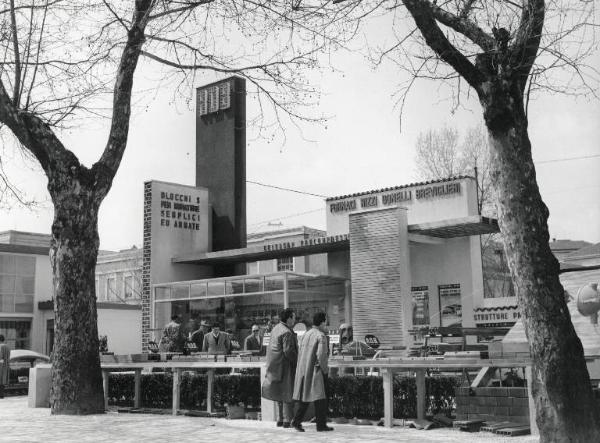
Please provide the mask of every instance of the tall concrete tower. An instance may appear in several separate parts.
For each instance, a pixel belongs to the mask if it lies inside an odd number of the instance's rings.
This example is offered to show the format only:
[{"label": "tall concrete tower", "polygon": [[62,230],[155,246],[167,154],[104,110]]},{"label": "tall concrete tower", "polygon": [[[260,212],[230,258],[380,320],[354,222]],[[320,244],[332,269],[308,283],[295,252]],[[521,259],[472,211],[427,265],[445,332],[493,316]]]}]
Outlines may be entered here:
[{"label": "tall concrete tower", "polygon": [[[236,76],[226,79],[197,89],[196,128],[196,186],[202,186],[209,189],[213,220],[212,229],[212,251],[246,247],[246,93],[245,80]],[[225,275],[235,273],[234,269],[215,269],[215,275]]]}]

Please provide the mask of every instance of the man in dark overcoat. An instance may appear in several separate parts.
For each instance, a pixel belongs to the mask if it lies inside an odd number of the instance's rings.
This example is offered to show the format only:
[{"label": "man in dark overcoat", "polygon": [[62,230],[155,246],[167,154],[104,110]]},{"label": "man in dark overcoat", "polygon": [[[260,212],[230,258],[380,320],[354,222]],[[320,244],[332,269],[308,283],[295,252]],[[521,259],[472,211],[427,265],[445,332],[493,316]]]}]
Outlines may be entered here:
[{"label": "man in dark overcoat", "polygon": [[269,344],[267,349],[266,375],[262,387],[262,397],[278,402],[278,418],[277,425],[289,428],[294,414],[293,401],[292,397],[294,384],[294,378],[298,352],[297,338],[293,328],[296,318],[293,310],[286,308],[280,314],[280,322],[272,330]]},{"label": "man in dark overcoat", "polygon": [[304,334],[300,343],[293,398],[300,403],[291,425],[297,430],[303,433],[302,421],[310,402],[314,402],[317,432],[334,430],[326,424],[328,380],[328,355],[327,324],[326,313],[318,312],[313,315],[313,327]]}]

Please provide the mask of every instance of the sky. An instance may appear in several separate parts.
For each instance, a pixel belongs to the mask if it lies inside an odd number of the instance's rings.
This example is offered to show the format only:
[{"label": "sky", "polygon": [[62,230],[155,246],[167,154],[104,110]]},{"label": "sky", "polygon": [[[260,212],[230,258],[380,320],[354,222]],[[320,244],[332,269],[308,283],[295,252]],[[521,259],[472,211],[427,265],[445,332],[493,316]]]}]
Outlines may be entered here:
[{"label": "sky", "polygon": [[[333,196],[410,183],[418,180],[414,160],[416,139],[421,132],[449,125],[464,133],[467,128],[481,123],[481,108],[475,100],[464,102],[462,108],[455,110],[436,85],[430,82],[418,82],[408,96],[401,123],[395,95],[403,78],[396,68],[388,65],[375,70],[360,54],[346,52],[335,55],[336,71],[326,70],[310,77],[319,84],[322,93],[320,104],[314,111],[331,117],[324,125],[303,126],[301,134],[293,125],[286,128],[285,141],[280,135],[274,139],[256,138],[256,128],[247,127],[247,180],[328,196]],[[600,242],[600,103],[585,97],[577,98],[547,93],[529,105],[529,132],[540,192],[550,211],[549,226],[551,238]],[[195,184],[195,110],[187,107],[183,100],[174,99],[170,90],[162,89],[152,93],[152,98],[142,97],[145,105],[134,108],[128,146],[111,190],[101,206],[99,224],[101,247],[112,251],[142,244],[143,182],[152,179],[191,185]],[[247,214],[248,232],[305,225],[325,229],[325,203],[323,198],[278,190],[247,183]],[[49,233],[52,220],[52,211],[44,174],[32,161],[23,161],[20,154],[10,151],[2,160],[12,181],[29,195],[43,202],[36,210],[19,207],[8,209],[0,205],[0,231],[13,230]],[[64,144],[75,152],[83,163],[90,165],[99,158],[106,140],[107,128],[101,121],[61,134]],[[155,65],[143,62],[134,79],[140,87],[155,74]],[[248,114],[255,114],[258,108],[253,100],[248,100]],[[197,86],[214,81],[215,77],[208,76],[198,82]]]}]

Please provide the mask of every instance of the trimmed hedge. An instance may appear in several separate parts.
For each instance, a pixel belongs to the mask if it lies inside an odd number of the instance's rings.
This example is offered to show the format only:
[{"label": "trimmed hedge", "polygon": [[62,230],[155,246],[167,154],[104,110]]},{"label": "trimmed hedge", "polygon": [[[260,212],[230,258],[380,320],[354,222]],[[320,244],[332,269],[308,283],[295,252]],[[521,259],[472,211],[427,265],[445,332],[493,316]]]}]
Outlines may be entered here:
[{"label": "trimmed hedge", "polygon": [[[329,398],[329,415],[335,417],[379,419],[383,416],[383,387],[381,377],[367,376],[344,376],[329,378],[330,393]],[[431,415],[439,413],[450,415],[455,408],[455,388],[460,385],[461,377],[451,376],[426,377],[426,413]],[[395,376],[393,382],[394,404],[394,418],[408,418],[417,416],[416,409],[417,398],[415,377]]]},{"label": "trimmed hedge", "polygon": [[[213,406],[218,409],[223,408],[226,403],[235,404],[242,402],[246,405],[259,407],[261,393],[258,375],[215,375],[213,387]],[[169,409],[172,405],[172,373],[153,373],[151,374],[143,374],[141,378],[141,407]],[[206,409],[207,374],[184,373],[180,385],[180,404],[182,409]],[[134,374],[110,374],[109,389],[109,404],[120,406],[133,406],[134,394]]]},{"label": "trimmed hedge", "polygon": [[[344,375],[329,378],[329,416],[336,417],[379,419],[383,416],[383,389],[381,377]],[[217,409],[223,409],[226,403],[231,404],[243,403],[247,406],[260,407],[260,384],[258,375],[215,375],[213,389],[213,406]],[[427,399],[426,397],[427,414],[443,413],[450,416],[455,407],[455,388],[460,385],[461,378],[456,376],[426,377]],[[172,405],[172,375],[167,373],[142,374],[141,385],[141,407],[170,409]],[[183,373],[180,390],[181,394],[180,402],[182,409],[206,409],[207,374]],[[394,418],[416,417],[416,385],[414,377],[396,376],[394,380]],[[134,388],[134,374],[111,374],[109,386],[109,404],[120,406],[133,406]]]}]

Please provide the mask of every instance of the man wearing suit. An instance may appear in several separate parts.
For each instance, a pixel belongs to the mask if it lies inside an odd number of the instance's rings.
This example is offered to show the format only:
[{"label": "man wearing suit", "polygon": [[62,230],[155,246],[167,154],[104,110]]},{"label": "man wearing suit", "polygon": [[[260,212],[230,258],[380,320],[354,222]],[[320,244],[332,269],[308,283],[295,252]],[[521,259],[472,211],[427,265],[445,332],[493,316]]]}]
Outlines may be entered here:
[{"label": "man wearing suit", "polygon": [[326,424],[328,381],[328,342],[326,334],[327,328],[326,313],[318,312],[313,315],[313,327],[304,334],[300,343],[294,388],[293,399],[300,403],[291,425],[298,431],[303,432],[302,421],[308,407],[309,402],[314,402],[316,423],[316,431],[321,432],[334,430]]},{"label": "man wearing suit", "polygon": [[9,362],[10,358],[10,347],[4,343],[5,339],[3,335],[0,334],[0,398],[4,398],[4,388],[9,382],[9,378],[10,366]]},{"label": "man wearing suit", "polygon": [[202,320],[198,329],[190,333],[190,341],[195,344],[198,351],[202,351],[205,336],[208,332],[209,328],[209,324],[206,320]]},{"label": "man wearing suit", "polygon": [[205,334],[203,344],[202,351],[207,352],[211,354],[229,354],[231,350],[231,345],[229,337],[227,333],[220,331],[220,325],[217,323],[215,323],[212,328],[211,332]]},{"label": "man wearing suit", "polygon": [[244,350],[249,351],[259,351],[255,353],[261,353],[262,349],[262,339],[260,336],[260,329],[258,325],[254,324],[252,327],[252,334],[245,338],[244,346]]}]

